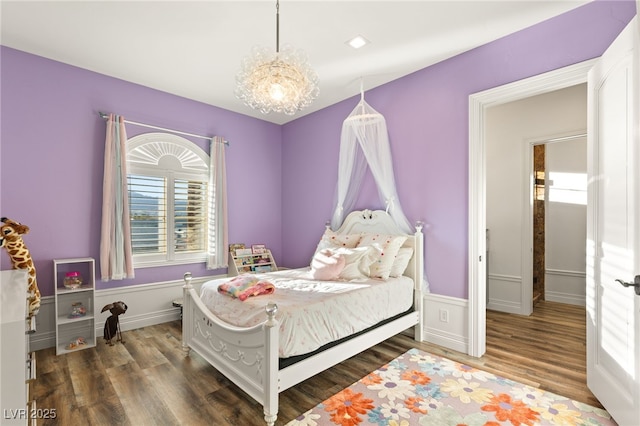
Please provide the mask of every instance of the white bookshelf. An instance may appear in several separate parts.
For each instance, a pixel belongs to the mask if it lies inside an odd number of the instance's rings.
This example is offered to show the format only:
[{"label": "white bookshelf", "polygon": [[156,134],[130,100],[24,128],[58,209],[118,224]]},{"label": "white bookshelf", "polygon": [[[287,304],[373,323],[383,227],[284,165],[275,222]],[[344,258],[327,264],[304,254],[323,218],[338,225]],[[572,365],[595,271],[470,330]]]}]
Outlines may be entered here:
[{"label": "white bookshelf", "polygon": [[[70,259],[54,259],[55,307],[56,331],[56,354],[58,355],[96,346],[96,339],[95,326],[97,313],[95,303],[95,260],[91,258],[74,258]],[[83,282],[79,288],[69,289],[64,286],[64,279],[67,273],[78,272],[82,277]],[[85,344],[72,348],[68,345],[79,338],[84,338]],[[86,312],[82,315],[73,315],[74,308],[80,304]]]},{"label": "white bookshelf", "polygon": [[264,253],[238,254],[229,253],[229,261],[228,276],[236,276],[240,274],[254,273],[269,272],[278,270],[276,263],[272,255],[270,250],[267,249]]}]

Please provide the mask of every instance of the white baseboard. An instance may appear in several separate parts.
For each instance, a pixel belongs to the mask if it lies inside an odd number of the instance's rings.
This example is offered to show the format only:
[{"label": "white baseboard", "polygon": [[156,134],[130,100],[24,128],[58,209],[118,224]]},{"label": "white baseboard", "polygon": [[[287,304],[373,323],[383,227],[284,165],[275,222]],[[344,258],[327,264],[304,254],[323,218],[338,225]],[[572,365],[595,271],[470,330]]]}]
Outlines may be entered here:
[{"label": "white baseboard", "polygon": [[424,321],[423,340],[451,349],[468,354],[468,300],[456,298],[429,293],[424,296]]},{"label": "white baseboard", "polygon": [[487,285],[487,303],[486,308],[492,310],[510,313],[521,314],[523,311],[522,301],[521,303],[523,281],[521,276],[517,276],[500,274],[489,274]]},{"label": "white baseboard", "polygon": [[493,310],[501,312],[517,314],[522,314],[522,305],[519,301],[517,302],[509,300],[504,300],[495,298],[491,298],[487,304],[486,309]]},{"label": "white baseboard", "polygon": [[[172,301],[182,297],[184,280],[171,281],[101,290],[96,290],[95,301],[96,318],[95,331],[98,341],[102,340],[104,323],[110,314],[109,312],[100,313],[103,307],[116,301],[124,301],[128,307],[128,311],[119,318],[122,331],[126,331],[176,320],[180,318],[180,308],[174,307]],[[55,346],[56,335],[55,318],[55,296],[42,297],[40,310],[36,318],[36,332],[30,336],[30,349],[35,351]],[[194,278],[191,283],[197,289],[206,281],[223,276],[211,276],[203,278]]]},{"label": "white baseboard", "polygon": [[545,291],[545,300],[555,302],[575,305],[582,306],[586,306],[586,296],[574,294],[566,293],[551,291]]},{"label": "white baseboard", "polygon": [[586,306],[586,272],[582,271],[551,269],[547,268],[545,271],[545,300],[582,306]]}]

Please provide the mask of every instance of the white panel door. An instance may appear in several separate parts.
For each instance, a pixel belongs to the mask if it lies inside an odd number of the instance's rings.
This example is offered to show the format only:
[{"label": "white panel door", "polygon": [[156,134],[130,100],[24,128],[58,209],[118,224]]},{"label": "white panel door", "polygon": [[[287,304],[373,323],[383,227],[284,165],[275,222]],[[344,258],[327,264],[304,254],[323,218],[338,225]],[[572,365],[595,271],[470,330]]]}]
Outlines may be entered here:
[{"label": "white panel door", "polygon": [[620,425],[638,426],[640,420],[640,297],[631,286],[624,287],[621,283],[633,283],[636,275],[640,274],[640,157],[638,91],[637,49],[639,36],[636,17],[614,42],[589,73],[589,128],[588,135],[589,157],[589,195],[587,228],[587,379],[589,388]]}]

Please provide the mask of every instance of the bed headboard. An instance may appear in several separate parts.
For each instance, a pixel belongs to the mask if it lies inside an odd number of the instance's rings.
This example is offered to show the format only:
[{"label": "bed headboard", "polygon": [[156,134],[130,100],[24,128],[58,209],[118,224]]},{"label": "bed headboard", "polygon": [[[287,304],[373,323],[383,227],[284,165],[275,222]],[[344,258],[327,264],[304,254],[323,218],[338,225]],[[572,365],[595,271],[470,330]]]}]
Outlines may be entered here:
[{"label": "bed headboard", "polygon": [[404,233],[398,227],[389,214],[382,210],[362,210],[360,211],[354,211],[348,214],[340,228],[336,232],[345,234],[364,233],[381,233],[399,235]]},{"label": "bed headboard", "polygon": [[422,226],[416,226],[416,232],[413,234],[407,234],[401,231],[390,215],[386,212],[382,210],[363,210],[359,211],[353,211],[347,215],[342,225],[336,232],[343,234],[368,233],[375,233],[395,235],[406,235],[407,239],[402,247],[409,247],[413,248],[414,252],[404,275],[408,276],[414,279],[417,288],[421,288],[423,279],[424,245],[424,241],[422,231]]}]

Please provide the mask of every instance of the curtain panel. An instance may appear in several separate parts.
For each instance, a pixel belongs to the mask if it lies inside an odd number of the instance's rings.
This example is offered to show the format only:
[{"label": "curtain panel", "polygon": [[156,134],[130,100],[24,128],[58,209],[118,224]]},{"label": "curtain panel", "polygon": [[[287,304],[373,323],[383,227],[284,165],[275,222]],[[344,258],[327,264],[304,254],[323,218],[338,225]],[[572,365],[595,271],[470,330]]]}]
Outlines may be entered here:
[{"label": "curtain panel", "polygon": [[228,267],[228,232],[227,201],[227,189],[225,155],[225,142],[223,138],[216,136],[211,139],[210,148],[209,187],[208,241],[207,269],[218,269]]},{"label": "curtain panel", "polygon": [[124,117],[110,113],[107,121],[105,145],[102,217],[100,253],[100,261],[101,277],[102,281],[119,280],[127,278],[134,278],[133,260],[131,242],[131,233],[127,184],[126,149],[126,135]]}]

